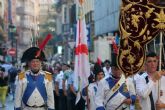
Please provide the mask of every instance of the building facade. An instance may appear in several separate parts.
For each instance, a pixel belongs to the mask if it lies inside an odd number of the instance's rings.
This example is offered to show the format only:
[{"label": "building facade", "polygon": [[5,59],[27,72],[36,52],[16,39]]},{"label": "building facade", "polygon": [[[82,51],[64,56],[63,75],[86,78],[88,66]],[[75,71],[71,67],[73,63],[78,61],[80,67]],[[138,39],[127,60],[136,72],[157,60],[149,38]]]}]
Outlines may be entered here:
[{"label": "building facade", "polygon": [[4,59],[5,53],[6,55],[7,48],[5,44],[6,43],[8,38],[7,33],[7,24],[8,20],[6,14],[7,16],[7,8],[8,4],[7,4],[6,0],[0,0],[0,61],[3,61]]},{"label": "building facade", "polygon": [[39,17],[38,19],[39,13],[39,0],[17,0],[16,7],[16,22],[17,32],[19,33],[18,37],[18,41],[19,47],[18,56],[22,57],[21,56],[23,51],[31,46],[34,46],[35,45],[34,41],[37,36],[38,32],[38,21]]},{"label": "building facade", "polygon": [[119,16],[120,10],[121,0],[95,0],[94,10],[95,10],[94,14],[95,22],[95,36],[101,35],[113,32],[118,30],[119,26]]},{"label": "building facade", "polygon": [[[111,60],[111,54],[113,53],[112,42],[113,38],[110,37],[116,37],[115,34],[119,29],[119,18],[120,10],[121,0],[95,0],[94,5],[94,24],[95,34],[94,47],[98,47],[96,48],[94,48],[94,60],[96,60],[98,56],[102,61],[103,61],[107,59]],[[97,38],[100,37],[102,38]]]},{"label": "building facade", "polygon": [[[45,52],[48,59],[52,57],[54,53],[54,49],[55,43],[56,43],[54,39],[56,38],[56,34],[57,28],[56,29],[57,25],[56,27],[57,23],[57,16],[58,16],[56,12],[55,3],[53,0],[40,0],[39,7],[40,8],[39,15],[39,20],[38,24],[39,28],[39,38],[40,36],[39,40],[41,37],[44,38],[46,37],[48,33],[52,35],[54,37],[51,40],[52,44],[51,42],[51,45],[46,45],[46,47]],[[38,41],[41,42],[43,41]]]}]

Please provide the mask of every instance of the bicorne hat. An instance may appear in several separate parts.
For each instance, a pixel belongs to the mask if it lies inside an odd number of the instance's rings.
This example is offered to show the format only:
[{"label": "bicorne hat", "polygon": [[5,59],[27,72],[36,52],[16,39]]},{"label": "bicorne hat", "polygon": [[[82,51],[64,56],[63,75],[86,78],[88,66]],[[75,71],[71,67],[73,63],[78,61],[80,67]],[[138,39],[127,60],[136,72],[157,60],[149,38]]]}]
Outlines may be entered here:
[{"label": "bicorne hat", "polygon": [[95,75],[95,77],[98,73],[103,72],[104,73],[103,69],[100,64],[96,63],[94,64],[94,68],[93,72]]},{"label": "bicorne hat", "polygon": [[28,49],[24,52],[22,57],[21,60],[22,63],[25,62],[31,61],[33,59],[38,59],[42,61],[46,61],[46,58],[44,52],[37,47],[32,47]]},{"label": "bicorne hat", "polygon": [[117,60],[117,54],[113,53],[112,56],[111,68],[112,67],[118,67]]}]

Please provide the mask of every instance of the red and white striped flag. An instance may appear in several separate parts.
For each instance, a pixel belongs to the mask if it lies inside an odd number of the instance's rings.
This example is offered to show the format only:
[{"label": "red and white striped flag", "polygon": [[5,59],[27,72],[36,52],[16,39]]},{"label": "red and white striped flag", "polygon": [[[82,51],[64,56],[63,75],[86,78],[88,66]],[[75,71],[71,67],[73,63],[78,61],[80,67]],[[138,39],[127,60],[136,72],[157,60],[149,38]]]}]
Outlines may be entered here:
[{"label": "red and white striped flag", "polygon": [[[78,87],[78,92],[79,90],[76,100],[76,104],[79,101],[80,97],[80,93],[84,87],[85,88],[88,84],[88,78],[90,74],[90,68],[88,54],[87,37],[86,28],[85,17],[80,15],[81,16],[77,21],[77,27],[76,38],[76,42],[75,59],[75,67],[74,71],[75,75],[74,82],[75,86]],[[82,4],[82,0],[81,3],[79,4]]]}]

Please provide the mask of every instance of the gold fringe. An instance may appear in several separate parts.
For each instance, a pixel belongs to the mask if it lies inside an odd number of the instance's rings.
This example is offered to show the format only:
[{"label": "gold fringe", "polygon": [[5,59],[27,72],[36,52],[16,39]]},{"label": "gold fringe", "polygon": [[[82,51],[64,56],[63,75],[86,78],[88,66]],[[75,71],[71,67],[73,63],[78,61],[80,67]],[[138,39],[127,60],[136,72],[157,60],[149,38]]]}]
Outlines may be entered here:
[{"label": "gold fringe", "polygon": [[24,72],[20,72],[18,75],[18,79],[21,80],[24,78],[25,78],[25,73]]},{"label": "gold fringe", "polygon": [[45,79],[49,79],[47,80],[52,81],[52,74],[49,72],[45,71],[46,75],[45,73]]}]

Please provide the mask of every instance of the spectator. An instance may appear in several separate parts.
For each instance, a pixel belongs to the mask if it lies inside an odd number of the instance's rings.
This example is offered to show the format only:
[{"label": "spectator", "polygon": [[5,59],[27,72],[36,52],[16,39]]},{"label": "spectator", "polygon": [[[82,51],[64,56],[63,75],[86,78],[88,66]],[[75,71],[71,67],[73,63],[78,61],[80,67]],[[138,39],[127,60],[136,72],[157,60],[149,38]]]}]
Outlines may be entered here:
[{"label": "spectator", "polygon": [[14,67],[10,68],[8,71],[9,79],[9,83],[10,93],[12,94],[13,98],[14,101],[15,88],[15,80],[18,73],[18,70]]},{"label": "spectator", "polygon": [[2,107],[5,107],[6,98],[8,89],[8,78],[9,77],[5,76],[5,68],[0,66],[0,101],[2,105]]}]

